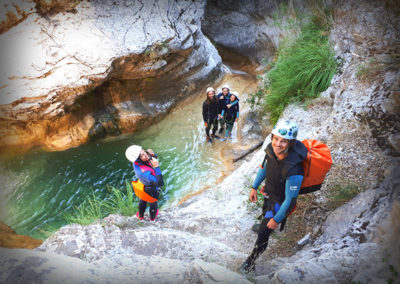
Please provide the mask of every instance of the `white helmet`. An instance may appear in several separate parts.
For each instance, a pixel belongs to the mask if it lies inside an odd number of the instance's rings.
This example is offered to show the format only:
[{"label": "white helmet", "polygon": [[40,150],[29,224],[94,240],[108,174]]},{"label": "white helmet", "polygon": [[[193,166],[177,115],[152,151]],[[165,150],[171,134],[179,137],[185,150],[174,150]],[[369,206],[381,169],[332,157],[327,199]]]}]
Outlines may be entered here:
[{"label": "white helmet", "polygon": [[239,95],[237,91],[232,91],[231,94],[236,96],[237,99],[239,99]]},{"label": "white helmet", "polygon": [[284,120],[277,123],[274,127],[271,133],[285,139],[291,140],[296,139],[298,133],[298,129],[297,124],[288,120]]},{"label": "white helmet", "polygon": [[224,90],[222,89],[227,88],[229,91],[230,89],[229,85],[226,84],[222,86],[221,90]]},{"label": "white helmet", "polygon": [[142,150],[142,147],[138,145],[130,145],[126,150],[125,155],[128,160],[132,162],[135,162],[138,158],[139,157]]},{"label": "white helmet", "polygon": [[207,94],[211,91],[213,91],[215,95],[215,91],[214,88],[210,87],[208,87],[206,91],[206,95]]}]

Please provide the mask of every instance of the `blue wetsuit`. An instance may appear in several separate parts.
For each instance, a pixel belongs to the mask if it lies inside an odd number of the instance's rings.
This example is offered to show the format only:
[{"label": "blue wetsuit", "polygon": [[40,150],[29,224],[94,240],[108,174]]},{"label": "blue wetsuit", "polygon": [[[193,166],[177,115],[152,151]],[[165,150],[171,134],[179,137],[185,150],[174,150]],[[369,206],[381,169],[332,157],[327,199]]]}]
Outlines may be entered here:
[{"label": "blue wetsuit", "polygon": [[255,246],[251,254],[246,261],[249,266],[253,266],[255,260],[267,247],[270,233],[273,231],[266,226],[272,217],[277,223],[281,223],[281,229],[283,229],[282,225],[287,217],[295,206],[296,202],[304,175],[303,167],[301,163],[307,155],[307,149],[301,141],[295,140],[293,145],[288,154],[284,159],[278,160],[273,151],[271,143],[266,148],[266,155],[262,166],[259,170],[253,184],[253,188],[256,190],[265,178],[265,189],[266,197],[264,197],[263,216]]}]

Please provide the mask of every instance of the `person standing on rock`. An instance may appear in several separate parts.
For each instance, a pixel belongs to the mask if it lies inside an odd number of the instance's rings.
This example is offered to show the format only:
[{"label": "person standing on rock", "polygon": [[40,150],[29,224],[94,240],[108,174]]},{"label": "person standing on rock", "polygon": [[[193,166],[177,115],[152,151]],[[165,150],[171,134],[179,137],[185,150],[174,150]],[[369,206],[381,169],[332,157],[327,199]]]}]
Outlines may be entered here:
[{"label": "person standing on rock", "polygon": [[257,189],[264,179],[266,180],[265,184],[264,193],[263,218],[258,231],[258,236],[251,254],[239,268],[240,272],[248,272],[253,270],[255,265],[254,262],[267,247],[270,234],[274,230],[281,224],[281,231],[287,217],[294,208],[296,204],[296,200],[301,186],[304,175],[304,171],[302,165],[302,161],[306,158],[308,151],[304,144],[297,140],[298,127],[295,123],[287,120],[277,123],[273,129],[271,135],[271,141],[265,150],[266,154],[261,168],[259,169],[249,196],[251,202],[257,202]]},{"label": "person standing on rock", "polygon": [[[206,130],[206,141],[212,143],[212,139],[216,138],[220,138],[214,134],[216,133],[216,132],[218,128],[218,102],[215,96],[215,91],[212,87],[208,87],[206,91],[206,99],[203,103],[202,109],[202,113],[205,127],[206,127],[205,132]],[[212,127],[212,131],[211,138],[209,133]]]},{"label": "person standing on rock", "polygon": [[[159,162],[157,159],[157,155],[149,148],[146,152],[140,145],[133,145],[128,147],[125,153],[128,160],[132,162],[136,176],[139,180],[144,186],[144,191],[149,195],[157,200],[159,197],[160,189],[164,184],[163,176],[160,168],[159,167]],[[144,220],[144,213],[146,209],[147,202],[139,198],[138,212],[136,213],[136,217],[140,220]],[[150,221],[155,221],[159,213],[158,201],[150,203]]]},{"label": "person standing on rock", "polygon": [[222,92],[221,92],[217,95],[219,114],[219,119],[220,125],[219,134],[222,134],[225,128],[225,118],[223,114],[222,115],[222,111],[230,108],[234,105],[239,101],[231,102],[230,101],[231,94],[230,91],[230,87],[227,85],[223,85],[222,88]]},{"label": "person standing on rock", "polygon": [[225,136],[225,137],[220,140],[225,141],[226,139],[231,137],[231,133],[235,122],[238,122],[239,116],[239,105],[238,100],[239,102],[238,96],[238,92],[234,91],[233,91],[230,96],[230,106],[229,108],[227,107],[222,111],[221,116],[224,117],[226,125]]}]

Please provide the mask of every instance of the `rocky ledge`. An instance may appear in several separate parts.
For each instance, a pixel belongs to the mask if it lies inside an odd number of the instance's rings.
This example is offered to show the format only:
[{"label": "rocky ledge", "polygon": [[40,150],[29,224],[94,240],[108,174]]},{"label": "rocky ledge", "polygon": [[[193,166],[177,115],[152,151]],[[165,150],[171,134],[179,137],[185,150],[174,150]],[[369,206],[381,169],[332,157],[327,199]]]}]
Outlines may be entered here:
[{"label": "rocky ledge", "polygon": [[156,116],[165,115],[175,103],[217,78],[221,71],[221,59],[213,45],[202,33],[200,20],[204,11],[205,1],[111,1],[79,1],[64,7],[61,1],[51,1],[57,7],[37,6],[35,11],[32,2],[17,1],[13,7],[18,7],[20,21],[11,21],[0,36],[0,62],[3,67],[0,79],[1,96],[0,103],[0,147],[41,145],[50,150],[60,150],[79,145],[89,140],[133,131],[150,124]]}]

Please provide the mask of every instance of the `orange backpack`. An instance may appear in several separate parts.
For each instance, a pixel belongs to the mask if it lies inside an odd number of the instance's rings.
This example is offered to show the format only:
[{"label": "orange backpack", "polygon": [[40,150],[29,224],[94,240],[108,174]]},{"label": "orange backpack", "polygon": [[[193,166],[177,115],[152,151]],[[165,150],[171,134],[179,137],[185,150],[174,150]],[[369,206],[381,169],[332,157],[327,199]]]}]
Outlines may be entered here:
[{"label": "orange backpack", "polygon": [[157,201],[158,199],[155,198],[146,193],[144,189],[144,185],[140,180],[136,180],[131,182],[135,193],[138,198],[144,201],[152,203]]},{"label": "orange backpack", "polygon": [[326,175],[330,168],[332,164],[332,160],[329,148],[321,142],[316,140],[307,139],[302,141],[302,142],[306,147],[308,151],[307,157],[303,161],[304,176],[299,194],[305,194],[313,192],[320,189]]}]

